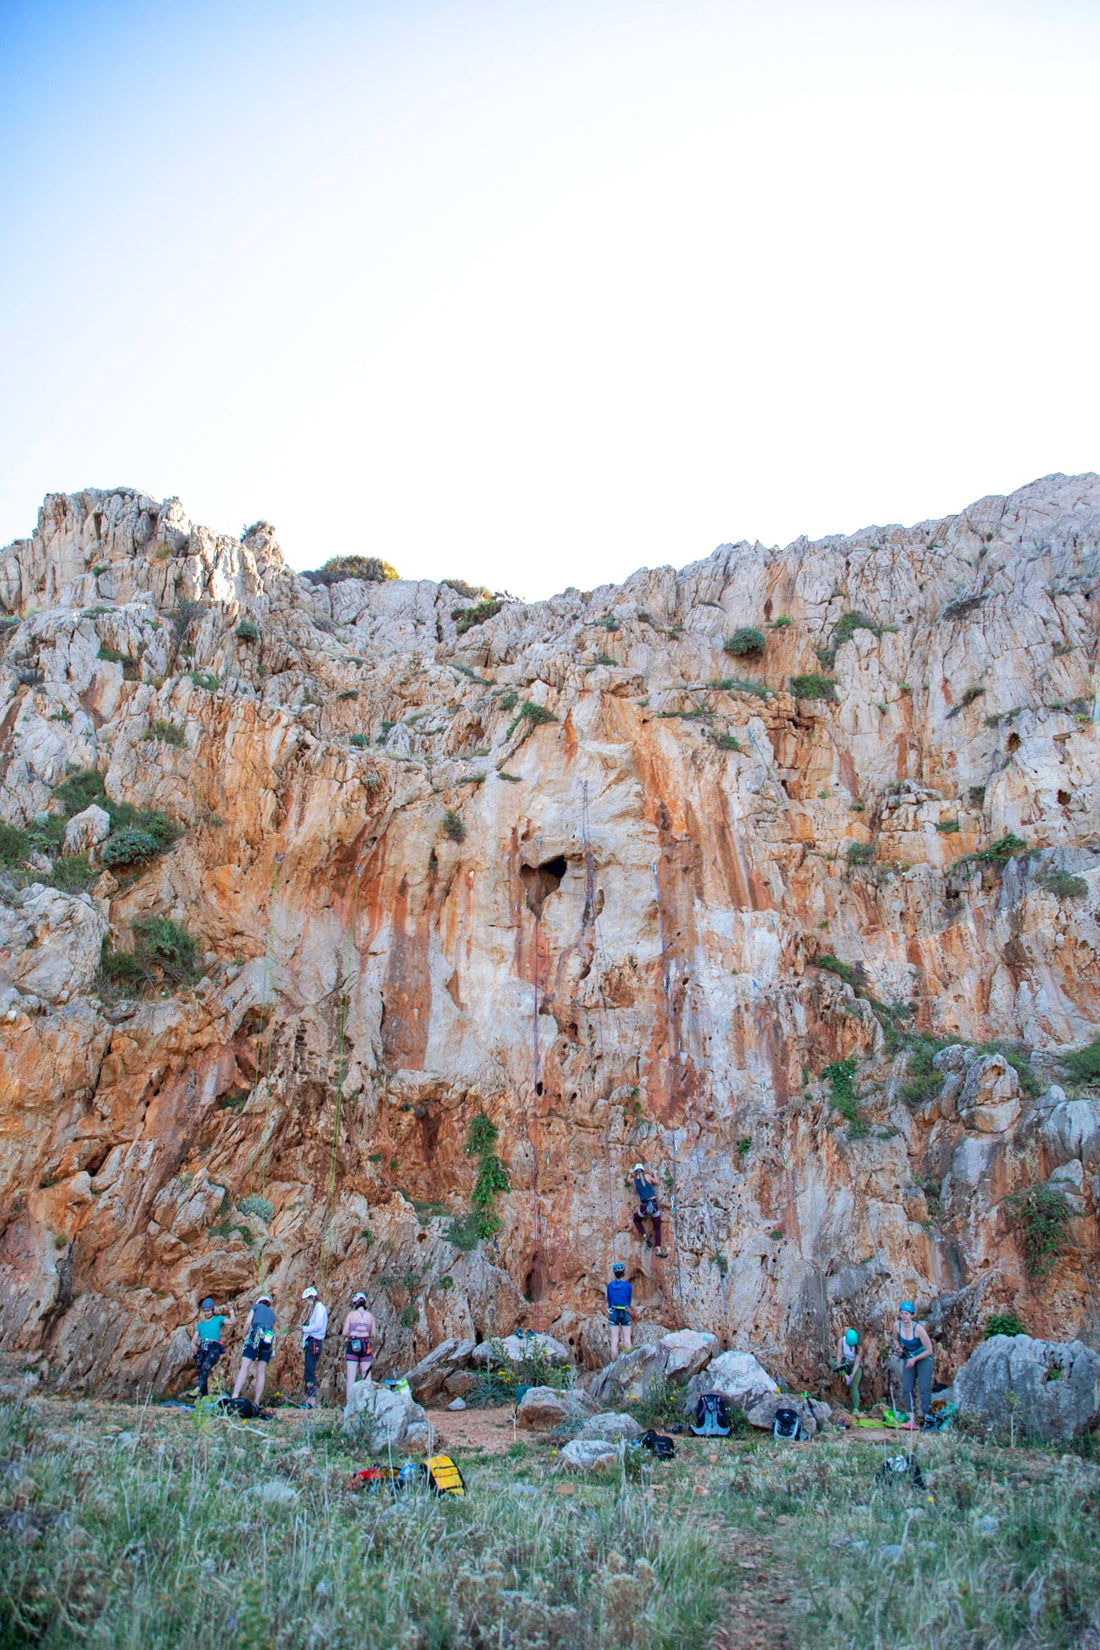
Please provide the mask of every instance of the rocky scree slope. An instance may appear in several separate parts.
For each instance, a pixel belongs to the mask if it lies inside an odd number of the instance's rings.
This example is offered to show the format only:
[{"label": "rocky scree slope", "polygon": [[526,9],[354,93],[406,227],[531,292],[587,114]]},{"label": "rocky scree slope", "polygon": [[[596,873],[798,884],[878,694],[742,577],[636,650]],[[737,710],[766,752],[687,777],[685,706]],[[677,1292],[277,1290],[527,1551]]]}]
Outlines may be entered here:
[{"label": "rocky scree slope", "polygon": [[[601,1292],[613,1254],[628,1260],[646,1339],[688,1322],[806,1383],[845,1323],[864,1329],[874,1362],[891,1301],[912,1294],[930,1314],[947,1368],[969,1351],[985,1313],[1015,1306],[1033,1334],[1097,1342],[1099,1115],[1095,1088],[1100,970],[1097,691],[1100,477],[1057,475],[946,519],[787,546],[725,545],[700,562],[533,604],[424,580],[295,576],[262,522],[234,541],[193,525],[180,508],[125,489],[46,498],[35,533],[0,553],[0,1321],[5,1340],[53,1387],[123,1391],[180,1378],[197,1300],[247,1294],[263,1276],[288,1318],[306,1281],[321,1280],[336,1312],[364,1286],[382,1323],[382,1368],[406,1367],[442,1337],[478,1338],[526,1323],[555,1334],[589,1365],[607,1356]],[[672,1258],[662,1263],[630,1236],[626,1168],[641,1155],[660,1171]]]}]

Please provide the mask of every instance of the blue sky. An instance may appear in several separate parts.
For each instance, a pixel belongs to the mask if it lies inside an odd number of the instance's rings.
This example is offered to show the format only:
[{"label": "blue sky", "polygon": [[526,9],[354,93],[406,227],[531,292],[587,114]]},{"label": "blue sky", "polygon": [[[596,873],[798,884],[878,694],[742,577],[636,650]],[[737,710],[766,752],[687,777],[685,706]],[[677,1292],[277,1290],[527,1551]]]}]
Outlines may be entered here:
[{"label": "blue sky", "polygon": [[1080,3],[733,0],[725,4],[472,0],[457,4],[47,4],[0,4],[0,361],[0,544],[29,530],[44,492],[123,483],[181,497],[194,518],[233,532],[260,515],[273,521],[295,566],[352,550],[383,555],[410,576],[457,575],[532,596],[623,577],[640,564],[685,563],[731,538],[787,539],[939,514],[1050,471],[1098,467],[1095,86],[1100,83],[1100,6]]}]

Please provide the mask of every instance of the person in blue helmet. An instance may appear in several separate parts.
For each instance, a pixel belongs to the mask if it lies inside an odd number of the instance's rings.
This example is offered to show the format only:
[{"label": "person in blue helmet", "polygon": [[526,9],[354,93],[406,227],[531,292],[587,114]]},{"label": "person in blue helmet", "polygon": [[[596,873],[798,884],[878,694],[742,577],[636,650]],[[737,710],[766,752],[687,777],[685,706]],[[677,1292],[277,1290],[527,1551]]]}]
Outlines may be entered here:
[{"label": "person in blue helmet", "polygon": [[618,1356],[621,1336],[623,1349],[630,1350],[632,1345],[632,1319],[631,1315],[632,1285],[625,1277],[625,1265],[617,1260],[613,1266],[613,1278],[607,1285],[606,1290],[609,1318],[612,1360]]},{"label": "person in blue helmet", "polygon": [[933,1369],[933,1348],[926,1326],[916,1320],[915,1307],[911,1301],[904,1301],[899,1304],[896,1326],[898,1349],[902,1362],[902,1384],[903,1404],[910,1417],[905,1424],[910,1430],[917,1426],[914,1404],[914,1388],[918,1388],[922,1415],[926,1422],[930,1419]]},{"label": "person in blue helmet", "polygon": [[836,1358],[829,1367],[835,1372],[841,1374],[850,1396],[852,1414],[858,1414],[860,1409],[859,1392],[862,1369],[862,1349],[858,1332],[853,1328],[847,1328],[840,1338]]}]

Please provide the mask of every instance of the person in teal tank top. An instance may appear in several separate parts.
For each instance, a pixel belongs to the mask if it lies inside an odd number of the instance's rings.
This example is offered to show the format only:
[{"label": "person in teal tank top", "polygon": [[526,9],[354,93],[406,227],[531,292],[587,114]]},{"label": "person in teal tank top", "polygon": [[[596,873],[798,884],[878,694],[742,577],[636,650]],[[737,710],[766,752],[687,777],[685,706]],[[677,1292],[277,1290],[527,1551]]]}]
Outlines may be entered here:
[{"label": "person in teal tank top", "polygon": [[195,1358],[198,1396],[207,1396],[209,1375],[226,1350],[222,1337],[224,1323],[235,1323],[235,1312],[231,1305],[221,1314],[216,1313],[214,1300],[209,1297],[203,1300],[200,1310],[201,1314],[192,1337],[192,1347]]},{"label": "person in teal tank top", "polygon": [[910,1429],[915,1429],[914,1388],[918,1388],[922,1415],[926,1421],[930,1418],[933,1368],[933,1347],[926,1327],[915,1319],[915,1308],[912,1302],[904,1301],[899,1306],[896,1327],[899,1353],[903,1361],[902,1378],[903,1403],[909,1414],[909,1420],[904,1424]]}]

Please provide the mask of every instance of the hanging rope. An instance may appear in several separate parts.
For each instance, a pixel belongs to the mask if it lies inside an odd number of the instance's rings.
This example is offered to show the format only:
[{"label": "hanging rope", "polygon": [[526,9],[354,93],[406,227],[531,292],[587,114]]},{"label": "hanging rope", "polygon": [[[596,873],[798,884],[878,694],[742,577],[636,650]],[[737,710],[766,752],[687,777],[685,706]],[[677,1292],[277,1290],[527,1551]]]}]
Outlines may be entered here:
[{"label": "hanging rope", "polygon": [[[274,955],[274,915],[277,889],[283,855],[278,852],[274,858],[265,944],[263,981],[257,1042],[259,1048],[263,1041],[265,1016],[268,1022],[268,1033],[265,1077],[265,1103],[261,1138],[258,1149],[254,1130],[253,1147],[250,1155],[248,1176],[249,1196],[252,1195],[257,1149],[260,1155],[260,1196],[265,1197],[267,1152],[271,1113],[271,1074],[274,1025],[274,1012],[269,1013],[269,992],[273,993]],[[261,1287],[265,1281],[266,1261],[266,1240],[260,1246],[258,1261],[258,1279]]]},{"label": "hanging rope", "polygon": [[321,1288],[323,1296],[327,1282],[328,1254],[326,1239],[334,1204],[345,1073],[346,1030],[352,981],[352,964],[359,897],[363,871],[361,867],[357,874],[348,933],[346,954],[343,971],[338,982],[337,1017],[337,1069],[333,1127],[326,1197],[320,1238],[321,1260]]},{"label": "hanging rope", "polygon": [[[603,1019],[606,1012],[602,970],[598,965],[599,954],[604,950],[596,904],[595,864],[591,843],[587,780],[582,785],[582,831],[586,872],[586,890],[585,919],[591,922],[594,938],[592,966],[595,970],[598,999],[596,1030],[602,1065],[606,1060],[606,1049],[603,1032]],[[618,1223],[615,1216],[615,1201],[611,1146],[611,1111],[609,1106],[604,1139],[608,1192],[608,1222],[610,1230],[610,1249],[613,1265],[618,1259]],[[616,1053],[622,1054],[617,1046]]]},{"label": "hanging rope", "polygon": [[655,861],[652,868],[658,915],[668,1047],[669,1099],[669,1129],[672,1136],[671,1206],[681,1329],[686,1323],[683,1295],[680,1245],[679,1240],[677,1167],[678,1149],[676,1140],[675,1103],[676,1084],[680,1060],[679,1024],[674,1013],[671,983],[671,969],[657,866]]},{"label": "hanging rope", "polygon": [[532,1302],[535,1333],[540,1333],[543,1241],[539,1177],[540,1142],[539,1137],[540,1062],[539,1035],[539,961],[541,930],[542,879],[541,864],[541,835],[535,839],[536,861],[534,885],[534,926],[532,1042],[532,1107],[529,1129],[533,1166],[532,1184],[533,1214]]}]

